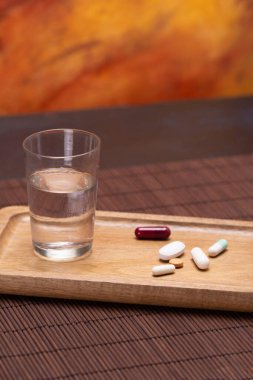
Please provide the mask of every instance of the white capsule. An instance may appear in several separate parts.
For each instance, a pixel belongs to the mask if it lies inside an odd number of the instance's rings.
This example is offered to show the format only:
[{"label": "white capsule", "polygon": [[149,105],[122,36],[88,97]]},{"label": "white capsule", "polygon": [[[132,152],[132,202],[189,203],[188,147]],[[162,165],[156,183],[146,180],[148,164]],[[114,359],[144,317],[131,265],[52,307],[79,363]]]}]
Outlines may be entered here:
[{"label": "white capsule", "polygon": [[179,241],[174,241],[176,242],[172,242],[164,246],[159,249],[159,258],[163,261],[168,261],[172,258],[178,257],[182,255],[185,249],[185,244]]},{"label": "white capsule", "polygon": [[208,249],[208,253],[210,257],[215,257],[221,253],[228,248],[228,244],[227,240],[223,239],[220,239]]},{"label": "white capsule", "polygon": [[202,249],[198,247],[194,247],[191,251],[191,254],[193,259],[195,263],[199,269],[204,270],[208,269],[209,265],[209,260],[207,256],[203,251]]},{"label": "white capsule", "polygon": [[160,276],[162,275],[174,273],[175,269],[175,266],[171,264],[166,264],[162,265],[155,266],[152,268],[152,272],[153,276]]}]

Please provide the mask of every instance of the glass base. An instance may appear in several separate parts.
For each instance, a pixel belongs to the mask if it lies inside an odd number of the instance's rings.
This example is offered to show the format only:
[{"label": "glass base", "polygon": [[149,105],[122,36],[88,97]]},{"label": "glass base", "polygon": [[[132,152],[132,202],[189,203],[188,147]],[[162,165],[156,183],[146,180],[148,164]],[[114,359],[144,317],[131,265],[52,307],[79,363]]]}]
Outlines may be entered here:
[{"label": "glass base", "polygon": [[91,252],[92,243],[90,242],[83,245],[79,244],[75,244],[67,242],[47,243],[42,243],[44,244],[33,242],[34,253],[41,258],[46,260],[58,262],[65,262],[79,260],[89,255]]}]

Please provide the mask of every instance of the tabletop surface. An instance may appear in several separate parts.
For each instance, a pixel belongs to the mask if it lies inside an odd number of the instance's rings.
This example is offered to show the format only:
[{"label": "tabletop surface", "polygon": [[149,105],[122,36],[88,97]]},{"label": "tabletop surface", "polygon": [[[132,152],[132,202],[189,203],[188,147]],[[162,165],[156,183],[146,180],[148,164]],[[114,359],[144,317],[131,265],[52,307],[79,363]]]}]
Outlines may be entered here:
[{"label": "tabletop surface", "polygon": [[252,153],[253,130],[252,126],[253,114],[253,97],[195,101],[175,102],[147,106],[100,109],[79,111],[57,112],[24,116],[0,117],[0,178],[24,177],[24,160],[22,146],[24,138],[37,131],[56,128],[70,128],[88,130],[99,135],[102,141],[101,168],[122,167],[132,165],[140,165],[149,163],[175,161],[198,158],[215,157],[237,154]]},{"label": "tabletop surface", "polygon": [[[164,379],[220,380],[231,379],[249,380],[253,378],[253,331],[252,314],[229,312],[168,308],[147,306],[111,304],[63,300],[22,297],[3,295],[0,302],[1,362],[1,378],[6,379]],[[136,161],[137,165],[130,161],[128,166],[123,161],[116,167],[102,168],[99,180],[98,209],[163,214],[253,220],[253,169],[252,134],[252,115],[249,104],[242,107],[245,129],[241,130],[242,136],[236,138],[236,126],[232,140],[237,140],[238,146],[230,150],[229,146],[224,147],[225,155],[218,150],[212,154],[206,153],[203,146],[199,157],[186,157],[178,151],[178,160],[172,160],[163,155],[146,164]],[[27,204],[26,185],[21,172],[5,175],[5,166],[1,160],[0,206]],[[21,126],[14,125],[15,118],[5,119],[4,133],[11,146],[15,147],[15,139],[28,132],[23,117]],[[224,119],[217,111],[216,124],[222,129]],[[10,166],[19,168],[20,163],[14,163],[15,151],[10,157]],[[50,127],[40,117],[40,130]],[[0,141],[0,149],[5,149],[4,143]],[[172,144],[167,140],[167,150]],[[241,143],[249,139],[245,146]],[[8,132],[9,124],[14,123]],[[132,129],[135,121],[132,117]],[[27,117],[28,125],[31,117]],[[199,112],[204,112],[201,106]]]}]

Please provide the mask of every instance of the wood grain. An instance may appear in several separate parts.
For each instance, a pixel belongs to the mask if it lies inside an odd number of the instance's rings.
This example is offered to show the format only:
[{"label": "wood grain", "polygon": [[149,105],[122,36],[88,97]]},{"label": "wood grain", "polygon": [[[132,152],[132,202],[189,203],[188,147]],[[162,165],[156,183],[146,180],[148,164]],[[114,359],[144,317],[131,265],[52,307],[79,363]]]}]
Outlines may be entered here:
[{"label": "wood grain", "polygon": [[[253,223],[249,222],[168,216],[106,212],[98,211],[97,216],[93,251],[90,256],[82,260],[70,263],[56,263],[45,261],[35,256],[32,252],[28,208],[21,206],[6,207],[0,211],[0,224],[1,228],[0,247],[1,254],[0,263],[0,293],[76,299],[184,307],[244,311],[253,311],[253,257],[252,253],[253,231]],[[185,242],[187,249],[183,256],[184,268],[176,270],[175,274],[157,278],[151,276],[151,267],[159,263],[157,250],[166,242],[152,241],[139,241],[134,238],[134,227],[146,224],[169,224],[172,229],[171,241],[180,240]],[[196,268],[190,257],[190,249],[197,244],[205,250],[220,237],[229,240],[229,250],[211,261],[210,270],[203,272]]]}]

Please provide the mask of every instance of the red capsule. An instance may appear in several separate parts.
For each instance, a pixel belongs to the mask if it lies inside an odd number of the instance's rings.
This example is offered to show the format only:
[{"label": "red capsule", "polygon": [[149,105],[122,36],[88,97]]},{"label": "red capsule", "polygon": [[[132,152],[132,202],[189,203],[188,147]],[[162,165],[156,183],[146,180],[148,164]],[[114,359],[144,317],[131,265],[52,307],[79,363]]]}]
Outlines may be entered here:
[{"label": "red capsule", "polygon": [[166,226],[140,226],[135,229],[135,235],[137,239],[150,239],[150,240],[154,239],[159,240],[163,240],[168,239],[171,233],[170,229]]}]

